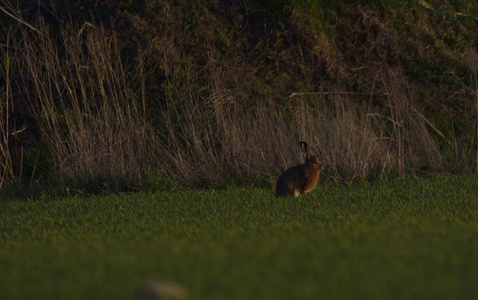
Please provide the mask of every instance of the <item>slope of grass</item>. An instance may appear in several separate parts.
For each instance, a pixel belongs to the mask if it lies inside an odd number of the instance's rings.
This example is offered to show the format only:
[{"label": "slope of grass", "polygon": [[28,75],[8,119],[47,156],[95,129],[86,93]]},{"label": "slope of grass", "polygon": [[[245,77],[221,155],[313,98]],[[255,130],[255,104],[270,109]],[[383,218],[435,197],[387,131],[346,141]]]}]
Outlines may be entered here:
[{"label": "slope of grass", "polygon": [[448,177],[402,179],[388,182],[347,186],[322,186],[310,195],[300,198],[274,198],[272,190],[252,188],[232,188],[220,190],[143,193],[88,198],[43,196],[26,200],[3,197],[0,205],[0,299],[132,299],[135,289],[154,279],[177,281],[187,289],[190,299],[472,299],[478,295],[478,211],[478,183],[475,176]]},{"label": "slope of grass", "polygon": [[478,5],[473,1],[400,1],[396,0],[336,1],[289,0],[253,1],[128,1],[49,1],[38,6],[35,1],[16,1],[2,3],[0,18],[0,100],[0,188],[10,184],[56,181],[62,186],[89,192],[121,192],[141,189],[149,179],[157,175],[157,184],[198,188],[223,186],[236,182],[243,184],[274,181],[281,172],[299,160],[298,141],[307,140],[315,152],[328,166],[323,175],[328,180],[345,183],[427,173],[468,174],[476,169],[476,98],[478,55],[476,51]]}]

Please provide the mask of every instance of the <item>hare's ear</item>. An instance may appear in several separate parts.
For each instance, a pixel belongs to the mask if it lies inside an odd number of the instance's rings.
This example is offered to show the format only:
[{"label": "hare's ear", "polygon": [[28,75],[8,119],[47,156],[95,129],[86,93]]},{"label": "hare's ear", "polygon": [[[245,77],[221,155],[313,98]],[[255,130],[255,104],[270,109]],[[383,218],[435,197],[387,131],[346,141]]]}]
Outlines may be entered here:
[{"label": "hare's ear", "polygon": [[310,157],[308,146],[306,142],[302,141],[300,142],[300,146],[303,150],[306,155],[306,159],[307,161]]}]

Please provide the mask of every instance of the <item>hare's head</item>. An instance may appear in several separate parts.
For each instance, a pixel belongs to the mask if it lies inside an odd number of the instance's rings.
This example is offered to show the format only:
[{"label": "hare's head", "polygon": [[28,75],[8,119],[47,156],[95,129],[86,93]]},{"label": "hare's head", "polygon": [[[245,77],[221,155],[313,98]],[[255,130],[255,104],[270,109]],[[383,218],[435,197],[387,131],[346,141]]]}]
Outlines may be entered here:
[{"label": "hare's head", "polygon": [[310,165],[318,169],[319,170],[321,170],[325,168],[325,164],[318,159],[318,157],[314,156],[310,156],[310,154],[307,143],[301,140],[300,145],[304,152],[306,156],[305,164]]},{"label": "hare's head", "polygon": [[308,158],[305,164],[308,165],[310,165],[314,167],[320,171],[321,170],[325,168],[325,164],[319,160],[316,156],[312,156]]}]

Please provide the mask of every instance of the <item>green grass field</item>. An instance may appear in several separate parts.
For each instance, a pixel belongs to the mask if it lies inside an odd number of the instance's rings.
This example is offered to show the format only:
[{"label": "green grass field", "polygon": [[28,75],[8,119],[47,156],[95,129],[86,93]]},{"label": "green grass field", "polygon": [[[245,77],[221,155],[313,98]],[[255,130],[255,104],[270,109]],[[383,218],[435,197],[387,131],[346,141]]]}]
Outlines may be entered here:
[{"label": "green grass field", "polygon": [[132,299],[137,288],[153,280],[171,280],[180,284],[188,291],[188,299],[474,299],[478,296],[478,183],[476,175],[455,177],[411,178],[378,183],[348,186],[328,185],[320,187],[310,195],[299,198],[275,198],[272,190],[253,188],[231,188],[222,190],[161,192],[91,197],[37,197],[28,200],[4,196],[0,201],[0,299]]}]

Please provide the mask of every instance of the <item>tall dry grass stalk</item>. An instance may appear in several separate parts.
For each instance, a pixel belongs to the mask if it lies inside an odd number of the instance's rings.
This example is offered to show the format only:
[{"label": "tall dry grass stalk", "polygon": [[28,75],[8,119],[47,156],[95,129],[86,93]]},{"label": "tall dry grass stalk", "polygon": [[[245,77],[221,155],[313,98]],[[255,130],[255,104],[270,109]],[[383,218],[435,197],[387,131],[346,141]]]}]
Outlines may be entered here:
[{"label": "tall dry grass stalk", "polygon": [[476,53],[475,51],[475,56],[471,63],[470,64],[470,75],[473,86],[473,92],[475,96],[475,100],[476,120],[476,137],[475,135],[476,143],[476,167],[475,172],[478,173],[478,81],[476,69]]},{"label": "tall dry grass stalk", "polygon": [[121,57],[119,41],[113,32],[91,25],[87,25],[80,29],[72,28],[63,31],[60,39],[56,39],[46,30],[47,26],[38,26],[45,29],[41,36],[33,35],[25,30],[20,42],[24,50],[21,60],[16,61],[22,79],[18,88],[23,94],[42,133],[44,143],[53,159],[55,171],[63,182],[77,187],[97,185],[101,183],[100,189],[119,190],[127,186],[137,186],[154,165],[150,142],[153,135],[151,127],[143,120],[144,102],[138,101],[130,82],[131,78]]},{"label": "tall dry grass stalk", "polygon": [[[389,137],[395,142],[391,145],[395,152],[397,157],[397,167],[399,176],[410,173],[414,173],[425,167],[431,170],[439,170],[443,168],[443,158],[438,145],[438,139],[443,143],[451,144],[450,140],[427,119],[414,104],[420,102],[410,98],[413,94],[410,86],[404,78],[403,71],[399,69],[386,68],[382,77],[382,83],[387,92],[388,104],[390,120],[393,125],[393,131]],[[434,134],[438,135],[438,138],[433,137]]]},{"label": "tall dry grass stalk", "polygon": [[4,79],[5,83],[3,87],[1,87],[0,93],[1,97],[0,106],[0,189],[8,182],[18,182],[18,174],[16,174],[13,167],[12,154],[10,150],[10,146],[12,141],[12,136],[16,131],[14,120],[12,120],[13,111],[14,107],[11,86],[12,59],[15,55],[15,49],[12,49],[8,43],[9,39],[7,37],[7,44],[0,48],[0,54],[3,58],[2,63],[0,66],[0,76]]},{"label": "tall dry grass stalk", "polygon": [[473,46],[473,42],[468,49],[464,54],[464,58],[465,62],[464,62],[468,70],[470,80],[470,84],[467,88],[474,97],[475,103],[475,108],[476,122],[475,133],[476,159],[475,172],[478,173],[478,78],[477,74],[478,62],[478,54],[475,47]]}]

